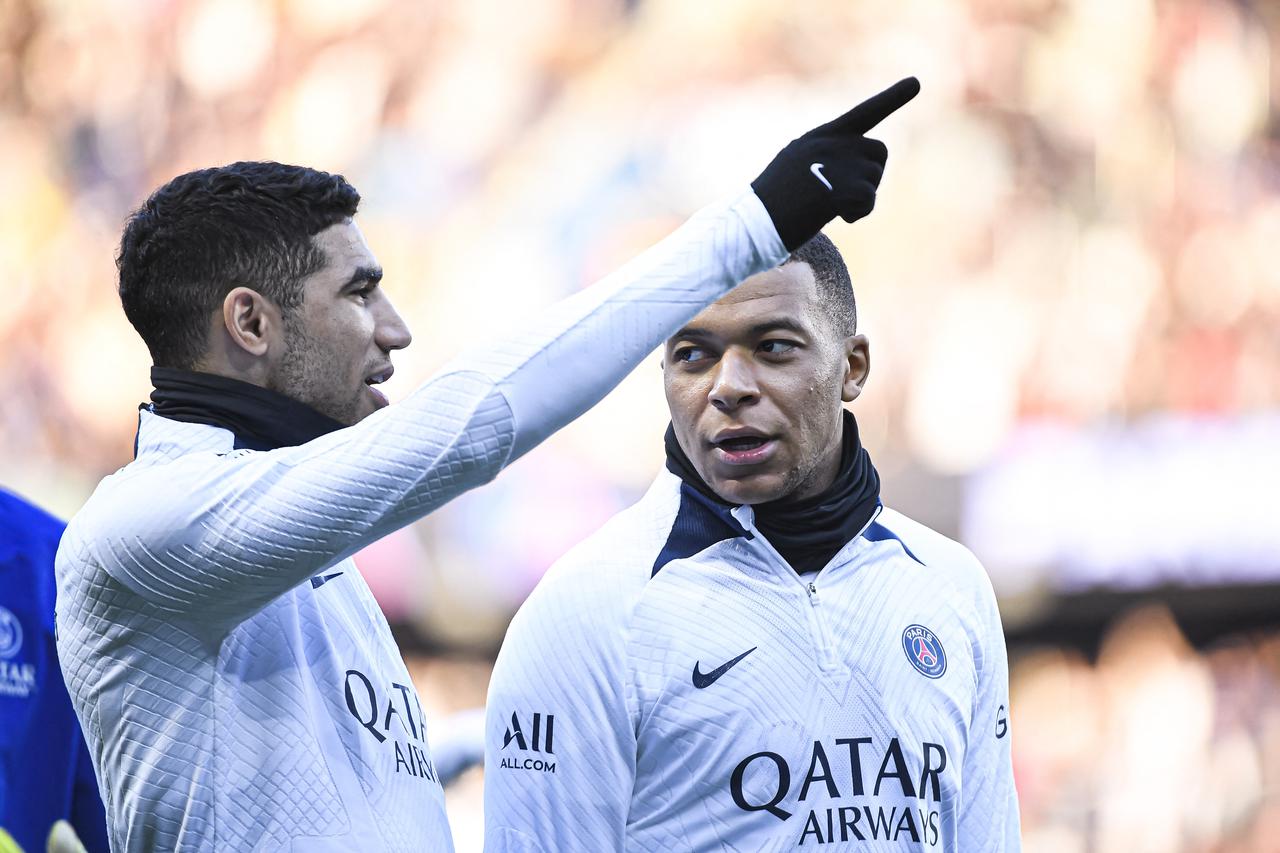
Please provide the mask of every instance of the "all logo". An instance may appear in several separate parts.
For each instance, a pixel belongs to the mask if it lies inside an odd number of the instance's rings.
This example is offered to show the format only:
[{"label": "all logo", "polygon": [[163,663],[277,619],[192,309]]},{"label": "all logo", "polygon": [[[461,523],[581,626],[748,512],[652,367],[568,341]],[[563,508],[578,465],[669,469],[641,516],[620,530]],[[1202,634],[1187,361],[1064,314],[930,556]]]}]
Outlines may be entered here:
[{"label": "all logo", "polygon": [[528,719],[530,723],[527,729],[522,724],[517,712],[513,712],[503,738],[502,751],[514,745],[514,751],[540,753],[536,756],[530,755],[523,756],[507,755],[500,758],[499,767],[505,770],[535,771],[548,774],[555,774],[557,765],[554,754],[555,716],[551,714],[533,713]]},{"label": "all logo", "polygon": [[13,658],[22,647],[23,635],[21,625],[15,615],[6,609],[0,606],[0,658]]},{"label": "all logo", "polygon": [[545,715],[545,728],[543,723],[544,715],[540,713],[532,713],[530,735],[527,737],[516,712],[512,712],[510,726],[506,729],[502,749],[506,749],[514,741],[518,750],[553,753],[555,716],[550,714]]},{"label": "all logo", "polygon": [[903,647],[908,660],[916,670],[927,677],[937,679],[945,673],[947,665],[945,652],[940,641],[932,631],[920,624],[912,624],[905,629],[902,635]]}]

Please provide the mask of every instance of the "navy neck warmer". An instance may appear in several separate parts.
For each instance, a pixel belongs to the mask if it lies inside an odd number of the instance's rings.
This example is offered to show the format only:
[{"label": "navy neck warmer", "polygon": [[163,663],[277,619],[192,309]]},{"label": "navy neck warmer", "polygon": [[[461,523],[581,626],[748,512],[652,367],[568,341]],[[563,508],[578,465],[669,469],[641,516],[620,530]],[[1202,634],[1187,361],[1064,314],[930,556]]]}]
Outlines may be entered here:
[{"label": "navy neck warmer", "polygon": [[[879,504],[880,483],[878,474],[860,441],[856,421],[851,412],[844,411],[842,449],[839,471],[833,483],[822,493],[803,499],[783,498],[753,506],[756,527],[797,572],[819,571],[848,542],[860,533],[874,515]],[[664,439],[668,469],[702,495],[723,506],[734,506],[718,495],[705,483],[679,445],[673,427],[669,426]]]},{"label": "navy neck warmer", "polygon": [[312,439],[344,427],[344,425],[297,401],[257,385],[217,375],[170,368],[153,367],[150,373],[154,389],[151,395],[151,412],[176,421],[212,425],[230,430],[236,437],[235,447],[261,450],[300,445]]}]

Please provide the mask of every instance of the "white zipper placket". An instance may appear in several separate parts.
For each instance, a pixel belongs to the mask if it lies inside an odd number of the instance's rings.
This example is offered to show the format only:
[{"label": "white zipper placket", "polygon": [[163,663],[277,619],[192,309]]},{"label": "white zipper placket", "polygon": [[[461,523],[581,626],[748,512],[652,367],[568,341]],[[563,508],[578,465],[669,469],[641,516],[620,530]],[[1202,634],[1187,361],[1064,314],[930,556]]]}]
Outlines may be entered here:
[{"label": "white zipper placket", "polygon": [[[825,670],[835,669],[838,665],[829,625],[822,606],[817,586],[817,582],[826,570],[825,566],[812,581],[806,582],[805,587],[818,641],[820,667]],[[797,574],[797,579],[803,581]]]},{"label": "white zipper placket", "polygon": [[829,567],[824,566],[812,580],[806,580],[796,573],[770,542],[754,527],[754,511],[748,506],[738,506],[730,512],[752,535],[754,542],[758,542],[769,556],[775,569],[794,581],[804,596],[801,606],[805,612],[820,668],[824,670],[834,670],[839,665],[826,616],[820,603],[818,584]]}]

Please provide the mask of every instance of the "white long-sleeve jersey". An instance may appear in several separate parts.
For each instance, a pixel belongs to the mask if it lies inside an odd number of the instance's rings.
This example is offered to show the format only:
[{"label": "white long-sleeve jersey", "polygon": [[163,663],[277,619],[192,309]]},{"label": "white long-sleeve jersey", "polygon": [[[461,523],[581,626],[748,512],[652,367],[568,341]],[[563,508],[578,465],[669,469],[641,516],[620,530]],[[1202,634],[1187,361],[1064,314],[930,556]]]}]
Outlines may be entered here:
[{"label": "white long-sleeve jersey", "polygon": [[416,694],[386,622],[349,555],[496,475],[503,466],[591,406],[669,334],[737,283],[784,260],[786,251],[757,197],[747,191],[730,202],[708,208],[615,275],[565,301],[515,340],[461,360],[406,398],[354,425],[298,446],[263,452],[235,449],[231,431],[141,413],[135,461],[103,481],[67,530],[57,557],[59,655],[98,773],[115,851],[427,851],[453,848]]},{"label": "white long-sleeve jersey", "polygon": [[548,853],[824,850],[1016,851],[1020,848],[1018,811],[1011,766],[1005,643],[994,595],[984,570],[966,548],[886,508],[816,575],[799,576],[754,527],[751,507],[719,508],[664,471],[639,503],[624,511],[554,565],[514,618],[498,658],[488,697],[485,793],[486,850]]}]

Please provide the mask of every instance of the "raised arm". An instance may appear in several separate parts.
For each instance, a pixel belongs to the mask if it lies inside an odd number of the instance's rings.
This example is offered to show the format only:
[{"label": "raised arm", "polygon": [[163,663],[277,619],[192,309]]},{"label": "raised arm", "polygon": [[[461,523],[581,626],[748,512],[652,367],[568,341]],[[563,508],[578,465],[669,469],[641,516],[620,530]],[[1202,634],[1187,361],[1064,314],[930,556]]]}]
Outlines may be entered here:
[{"label": "raised arm", "polygon": [[[707,208],[619,272],[558,305],[517,338],[461,358],[403,400],[351,426],[298,446],[264,452],[196,453],[154,469],[127,469],[103,485],[112,492],[111,510],[96,517],[97,527],[87,537],[108,573],[162,609],[187,612],[204,621],[237,621],[308,577],[495,476],[502,467],[592,406],[679,326],[742,279],[779,263],[787,254],[757,196],[746,191],[732,201]],[[144,441],[172,423],[144,412],[140,429]]]},{"label": "raised arm", "polygon": [[[856,122],[846,116],[803,136],[780,153],[748,192],[701,211],[670,236],[612,276],[556,306],[512,340],[462,358],[405,399],[352,426],[299,446],[266,452],[239,451],[212,458],[194,453],[153,471],[129,469],[103,483],[112,492],[111,509],[93,519],[94,528],[76,539],[113,577],[161,609],[230,625],[310,576],[494,476],[509,463],[595,404],[671,333],[742,280],[783,262],[789,249],[778,233],[809,236],[836,214],[853,219],[870,211],[865,197],[879,182],[884,146],[866,146],[865,128],[908,100],[919,87],[913,80],[900,83],[855,110],[871,105]],[[818,188],[779,194],[787,176],[800,173]],[[830,162],[819,185],[804,164],[816,151]],[[164,431],[166,421],[144,413],[141,432]]]}]

